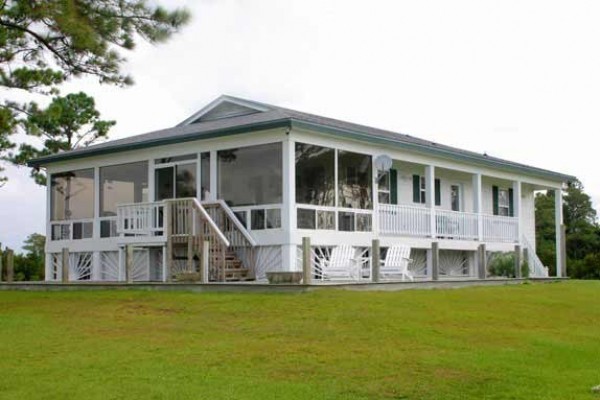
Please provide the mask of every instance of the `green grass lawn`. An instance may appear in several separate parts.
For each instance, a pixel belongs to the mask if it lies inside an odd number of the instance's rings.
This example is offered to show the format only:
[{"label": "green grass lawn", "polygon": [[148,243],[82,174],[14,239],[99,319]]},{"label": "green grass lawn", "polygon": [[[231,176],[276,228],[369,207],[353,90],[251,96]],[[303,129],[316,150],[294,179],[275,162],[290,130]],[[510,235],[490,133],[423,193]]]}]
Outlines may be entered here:
[{"label": "green grass lawn", "polygon": [[357,292],[330,290],[301,294],[209,294],[130,291],[74,292],[0,292],[0,399],[467,399],[600,399],[589,390],[600,383],[600,282],[565,282],[446,290],[418,290],[398,292]]}]

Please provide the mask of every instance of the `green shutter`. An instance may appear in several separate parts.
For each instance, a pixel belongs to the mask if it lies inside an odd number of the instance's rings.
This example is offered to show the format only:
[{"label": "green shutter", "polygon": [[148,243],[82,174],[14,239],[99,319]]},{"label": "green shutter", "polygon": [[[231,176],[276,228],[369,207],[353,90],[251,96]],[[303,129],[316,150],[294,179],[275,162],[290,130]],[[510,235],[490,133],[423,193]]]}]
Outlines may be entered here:
[{"label": "green shutter", "polygon": [[441,204],[441,183],[440,179],[435,179],[435,204],[436,206],[440,206]]},{"label": "green shutter", "polygon": [[499,213],[499,190],[497,186],[493,186],[492,188],[493,200],[493,215],[498,215]]},{"label": "green shutter", "polygon": [[420,176],[418,175],[413,175],[413,202],[416,203],[421,203],[420,188]]},{"label": "green shutter", "polygon": [[509,216],[513,217],[514,215],[514,206],[513,189],[511,188],[508,189],[509,203]]},{"label": "green shutter", "polygon": [[390,203],[393,204],[398,204],[397,182],[397,170],[393,169],[390,169]]}]

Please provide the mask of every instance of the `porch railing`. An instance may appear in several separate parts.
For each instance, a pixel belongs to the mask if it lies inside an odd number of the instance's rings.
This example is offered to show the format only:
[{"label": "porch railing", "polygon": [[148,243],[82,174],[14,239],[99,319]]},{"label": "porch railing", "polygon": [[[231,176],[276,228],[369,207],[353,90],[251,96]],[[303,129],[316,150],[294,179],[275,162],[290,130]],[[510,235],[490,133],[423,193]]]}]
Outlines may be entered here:
[{"label": "porch railing", "polygon": [[[472,213],[436,209],[433,224],[435,232],[432,232],[431,210],[429,208],[400,205],[379,204],[379,225],[380,233],[384,235],[392,235],[422,237],[433,237],[466,240],[477,240],[481,236],[484,241],[507,242],[518,242],[518,219],[513,217],[496,216]],[[479,227],[479,220],[480,216],[482,220],[482,231],[480,236]]]},{"label": "porch railing", "polygon": [[428,208],[407,206],[403,205],[397,205],[381,204],[379,207],[379,214],[380,230],[382,234],[398,235],[417,236],[427,237],[431,236],[430,221],[430,211]]},{"label": "porch railing", "polygon": [[155,235],[162,235],[164,230],[164,212],[165,202],[155,202],[151,203],[144,203],[122,204],[117,207],[117,233],[124,235],[148,236]]},{"label": "porch railing", "polygon": [[436,210],[435,214],[436,218],[436,233],[438,237],[447,237],[468,240],[478,240],[478,215],[473,213],[460,212],[445,210]]},{"label": "porch railing", "polygon": [[514,217],[487,215],[482,215],[483,223],[483,239],[487,241],[506,242],[514,242],[518,241],[518,219]]}]

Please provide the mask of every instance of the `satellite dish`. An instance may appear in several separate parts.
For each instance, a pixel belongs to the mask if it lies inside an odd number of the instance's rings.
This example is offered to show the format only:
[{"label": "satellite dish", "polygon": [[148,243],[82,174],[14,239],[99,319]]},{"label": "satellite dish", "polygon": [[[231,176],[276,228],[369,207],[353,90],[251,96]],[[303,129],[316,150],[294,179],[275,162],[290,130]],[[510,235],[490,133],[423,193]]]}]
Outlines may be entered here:
[{"label": "satellite dish", "polygon": [[385,172],[389,171],[392,166],[393,162],[392,158],[387,155],[383,154],[378,156],[374,159],[374,166],[377,170],[379,172]]}]

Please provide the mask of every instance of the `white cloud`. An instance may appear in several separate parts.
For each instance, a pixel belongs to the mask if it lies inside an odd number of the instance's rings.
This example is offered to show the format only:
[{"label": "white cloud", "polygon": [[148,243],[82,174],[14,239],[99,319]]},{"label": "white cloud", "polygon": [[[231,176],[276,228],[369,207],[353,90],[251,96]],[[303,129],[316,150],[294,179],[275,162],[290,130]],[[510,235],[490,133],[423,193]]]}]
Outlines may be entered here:
[{"label": "white cloud", "polygon": [[[67,90],[83,89],[95,95],[102,114],[119,122],[112,135],[113,139],[174,125],[220,94],[226,93],[424,137],[432,140],[578,176],[596,202],[600,200],[600,185],[595,171],[596,137],[600,130],[600,120],[596,117],[600,104],[600,56],[595,38],[600,37],[600,3],[592,1],[450,1],[281,1],[256,1],[232,0],[188,2],[181,0],[166,3],[191,7],[194,22],[167,44],[154,47],[145,44],[129,55],[128,69],[138,83],[132,88],[98,87],[88,81],[71,83]],[[18,244],[30,230],[10,228],[25,218],[34,226],[43,226],[43,212],[31,211],[45,208],[44,195],[24,174],[10,171],[11,182],[0,191],[1,224],[0,240]]]}]

